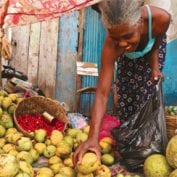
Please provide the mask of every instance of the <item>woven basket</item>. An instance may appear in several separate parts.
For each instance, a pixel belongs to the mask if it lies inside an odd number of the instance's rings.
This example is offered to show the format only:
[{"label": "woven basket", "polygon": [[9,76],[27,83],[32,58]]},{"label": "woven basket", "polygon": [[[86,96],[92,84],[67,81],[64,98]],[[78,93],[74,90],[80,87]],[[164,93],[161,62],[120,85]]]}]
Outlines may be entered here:
[{"label": "woven basket", "polygon": [[166,116],[166,122],[167,132],[167,136],[169,139],[173,137],[173,136],[177,134],[177,115],[172,116],[167,114],[166,114],[165,118]]},{"label": "woven basket", "polygon": [[65,126],[64,130],[66,129],[67,125],[67,118],[66,113],[64,109],[60,104],[60,103],[49,98],[44,97],[40,96],[36,96],[32,97],[26,98],[20,102],[17,106],[16,110],[14,112],[14,121],[18,129],[26,135],[28,136],[32,136],[33,135],[23,129],[18,123],[17,119],[18,115],[33,114],[44,114],[42,113],[47,112],[51,115],[55,117],[60,119],[65,122]]}]

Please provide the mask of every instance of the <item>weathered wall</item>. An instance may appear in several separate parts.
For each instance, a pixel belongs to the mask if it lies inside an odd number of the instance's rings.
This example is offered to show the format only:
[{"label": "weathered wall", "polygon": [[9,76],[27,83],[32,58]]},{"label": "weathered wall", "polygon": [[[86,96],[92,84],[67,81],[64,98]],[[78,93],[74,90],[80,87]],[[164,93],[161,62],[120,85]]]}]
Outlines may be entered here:
[{"label": "weathered wall", "polygon": [[76,108],[76,64],[77,58],[78,36],[78,21],[79,13],[80,12],[76,11],[60,18],[49,21],[34,24],[26,26],[17,27],[12,29],[12,43],[13,53],[12,60],[9,64],[16,68],[16,70],[20,71],[24,73],[28,76],[29,80],[34,86],[38,86],[44,92],[46,96],[54,98],[61,102],[65,102],[69,105],[71,110],[75,110]]},{"label": "weathered wall", "polygon": [[61,102],[65,102],[69,105],[71,110],[75,110],[76,108],[76,65],[77,57],[78,37],[78,19],[79,13],[78,11],[70,14],[59,19],[59,26],[58,47],[58,59],[57,64],[56,83],[56,87],[55,85],[56,93],[56,98]]},{"label": "weathered wall", "polygon": [[55,20],[44,22],[26,26],[17,27],[12,29],[12,53],[13,55],[10,64],[18,70],[28,75],[29,81],[35,86],[39,86],[43,90],[44,90],[46,95],[54,98],[55,96],[56,75],[57,57],[57,51],[58,47],[57,43],[58,39],[58,20],[59,19]]}]

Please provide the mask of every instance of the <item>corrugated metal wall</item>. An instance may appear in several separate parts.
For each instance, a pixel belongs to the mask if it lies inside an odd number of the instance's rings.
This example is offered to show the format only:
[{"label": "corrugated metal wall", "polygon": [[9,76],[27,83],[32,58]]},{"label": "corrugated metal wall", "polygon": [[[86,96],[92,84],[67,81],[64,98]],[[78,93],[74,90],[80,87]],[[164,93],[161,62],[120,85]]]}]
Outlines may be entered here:
[{"label": "corrugated metal wall", "polygon": [[[82,59],[83,61],[97,63],[98,65],[98,69],[100,66],[100,62],[101,52],[105,36],[105,30],[101,22],[100,15],[95,11],[91,9],[93,8],[87,8],[85,12],[85,16],[84,33],[83,51],[83,55]],[[93,101],[94,94],[88,94],[86,95],[81,95],[81,102],[80,107],[81,105],[81,111],[87,114]],[[83,76],[82,83],[82,87],[92,86],[96,86],[97,84],[97,77],[89,76]]]}]

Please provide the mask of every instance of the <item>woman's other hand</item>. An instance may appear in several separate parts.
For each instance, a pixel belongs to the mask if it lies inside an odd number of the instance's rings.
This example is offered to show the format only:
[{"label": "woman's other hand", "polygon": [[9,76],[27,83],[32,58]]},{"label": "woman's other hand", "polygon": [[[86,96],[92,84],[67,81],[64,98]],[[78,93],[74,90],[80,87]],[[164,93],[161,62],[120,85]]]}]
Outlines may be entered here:
[{"label": "woman's other hand", "polygon": [[85,153],[91,151],[89,152],[94,152],[97,156],[99,161],[101,156],[99,144],[97,139],[93,138],[90,137],[88,140],[79,145],[74,153],[73,158],[73,162],[75,167],[78,162],[78,164],[81,163],[82,158]]},{"label": "woman's other hand", "polygon": [[164,77],[162,72],[158,69],[152,69],[151,80],[154,84],[159,78],[163,78]]}]

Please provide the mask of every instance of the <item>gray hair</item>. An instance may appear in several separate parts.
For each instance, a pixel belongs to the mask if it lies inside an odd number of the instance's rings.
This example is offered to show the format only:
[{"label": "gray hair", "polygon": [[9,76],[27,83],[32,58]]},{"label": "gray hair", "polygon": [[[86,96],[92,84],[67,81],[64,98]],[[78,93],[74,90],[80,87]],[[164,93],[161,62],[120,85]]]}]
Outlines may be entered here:
[{"label": "gray hair", "polygon": [[99,3],[99,8],[101,12],[102,16],[102,20],[106,28],[111,28],[114,26],[124,24],[135,24],[139,20],[141,15],[141,11],[140,9],[144,1],[142,0],[103,0],[103,1]]}]

